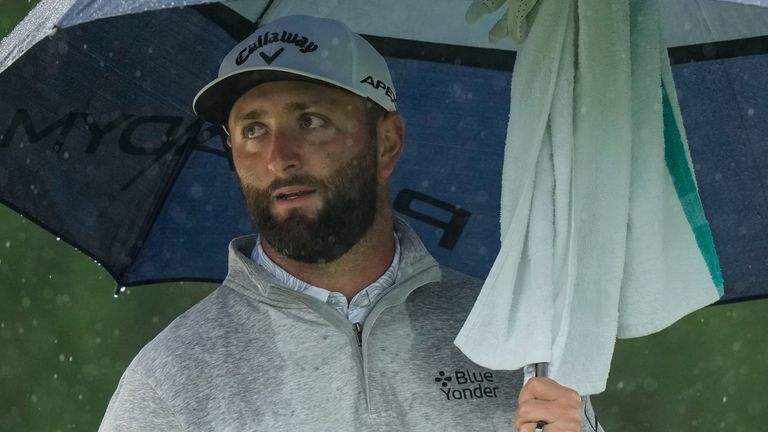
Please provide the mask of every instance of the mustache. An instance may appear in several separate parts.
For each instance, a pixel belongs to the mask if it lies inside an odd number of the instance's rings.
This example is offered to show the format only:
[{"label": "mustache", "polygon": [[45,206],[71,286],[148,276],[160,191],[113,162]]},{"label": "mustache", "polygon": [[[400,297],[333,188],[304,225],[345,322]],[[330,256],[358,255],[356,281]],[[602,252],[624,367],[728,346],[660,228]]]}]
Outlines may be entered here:
[{"label": "mustache", "polygon": [[277,179],[274,180],[262,191],[270,196],[278,189],[289,186],[304,186],[319,190],[322,189],[326,189],[328,186],[326,182],[316,177],[305,175],[295,175],[290,177]]}]

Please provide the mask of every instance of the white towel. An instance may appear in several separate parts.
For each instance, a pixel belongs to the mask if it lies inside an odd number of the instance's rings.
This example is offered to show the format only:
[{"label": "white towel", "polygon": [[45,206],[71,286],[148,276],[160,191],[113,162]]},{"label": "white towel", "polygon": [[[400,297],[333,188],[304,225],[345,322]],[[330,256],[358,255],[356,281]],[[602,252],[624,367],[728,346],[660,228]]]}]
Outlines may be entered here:
[{"label": "white towel", "polygon": [[[454,343],[474,362],[493,369],[517,369],[529,363],[549,362],[549,376],[585,395],[604,391],[616,336],[640,336],[664,328],[682,316],[719,298],[719,294],[689,225],[665,163],[661,76],[675,108],[676,102],[666,51],[660,42],[657,1],[631,1],[571,0],[539,0],[527,39],[519,52],[512,80],[512,95],[502,182],[501,219],[501,249],[475,305]],[[701,218],[693,223],[707,227]]]}]

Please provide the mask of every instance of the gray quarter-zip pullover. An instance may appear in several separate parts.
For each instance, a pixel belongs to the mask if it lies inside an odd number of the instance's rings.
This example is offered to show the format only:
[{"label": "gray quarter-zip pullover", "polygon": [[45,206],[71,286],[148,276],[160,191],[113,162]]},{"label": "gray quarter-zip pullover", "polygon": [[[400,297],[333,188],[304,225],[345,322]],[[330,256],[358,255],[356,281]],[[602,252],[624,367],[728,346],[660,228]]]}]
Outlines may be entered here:
[{"label": "gray quarter-zip pullover", "polygon": [[[401,260],[394,286],[373,304],[359,337],[354,325],[327,303],[280,285],[276,279],[249,258],[257,236],[235,239],[230,245],[229,272],[221,287],[175,320],[141,351],[125,372],[110,403],[99,431],[498,431],[513,431],[517,396],[523,381],[522,371],[492,371],[473,364],[452,344],[481,287],[480,281],[448,269],[441,269],[409,227],[400,221],[395,228],[401,245]],[[593,431],[594,416],[585,402],[584,431]]]}]

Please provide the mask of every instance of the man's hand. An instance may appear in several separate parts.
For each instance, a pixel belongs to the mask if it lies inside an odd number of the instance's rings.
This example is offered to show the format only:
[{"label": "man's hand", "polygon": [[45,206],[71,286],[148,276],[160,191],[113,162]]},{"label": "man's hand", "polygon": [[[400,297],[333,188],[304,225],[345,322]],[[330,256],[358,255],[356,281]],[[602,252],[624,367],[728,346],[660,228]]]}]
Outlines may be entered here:
[{"label": "man's hand", "polygon": [[547,423],[543,430],[547,432],[581,432],[581,399],[578,393],[572,389],[561,385],[551,379],[539,377],[534,377],[529,380],[522,390],[519,396],[516,417],[516,427],[518,432],[534,432],[537,422],[542,421]]}]

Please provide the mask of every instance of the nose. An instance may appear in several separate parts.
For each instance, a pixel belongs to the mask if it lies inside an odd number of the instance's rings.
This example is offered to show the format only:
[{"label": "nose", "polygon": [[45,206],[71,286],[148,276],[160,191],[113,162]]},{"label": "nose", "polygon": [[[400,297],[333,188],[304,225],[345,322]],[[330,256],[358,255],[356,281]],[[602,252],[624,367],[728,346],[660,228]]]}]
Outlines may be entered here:
[{"label": "nose", "polygon": [[301,169],[300,143],[297,142],[296,137],[292,136],[289,132],[279,131],[273,131],[270,152],[268,158],[268,169],[277,176],[287,176]]}]

